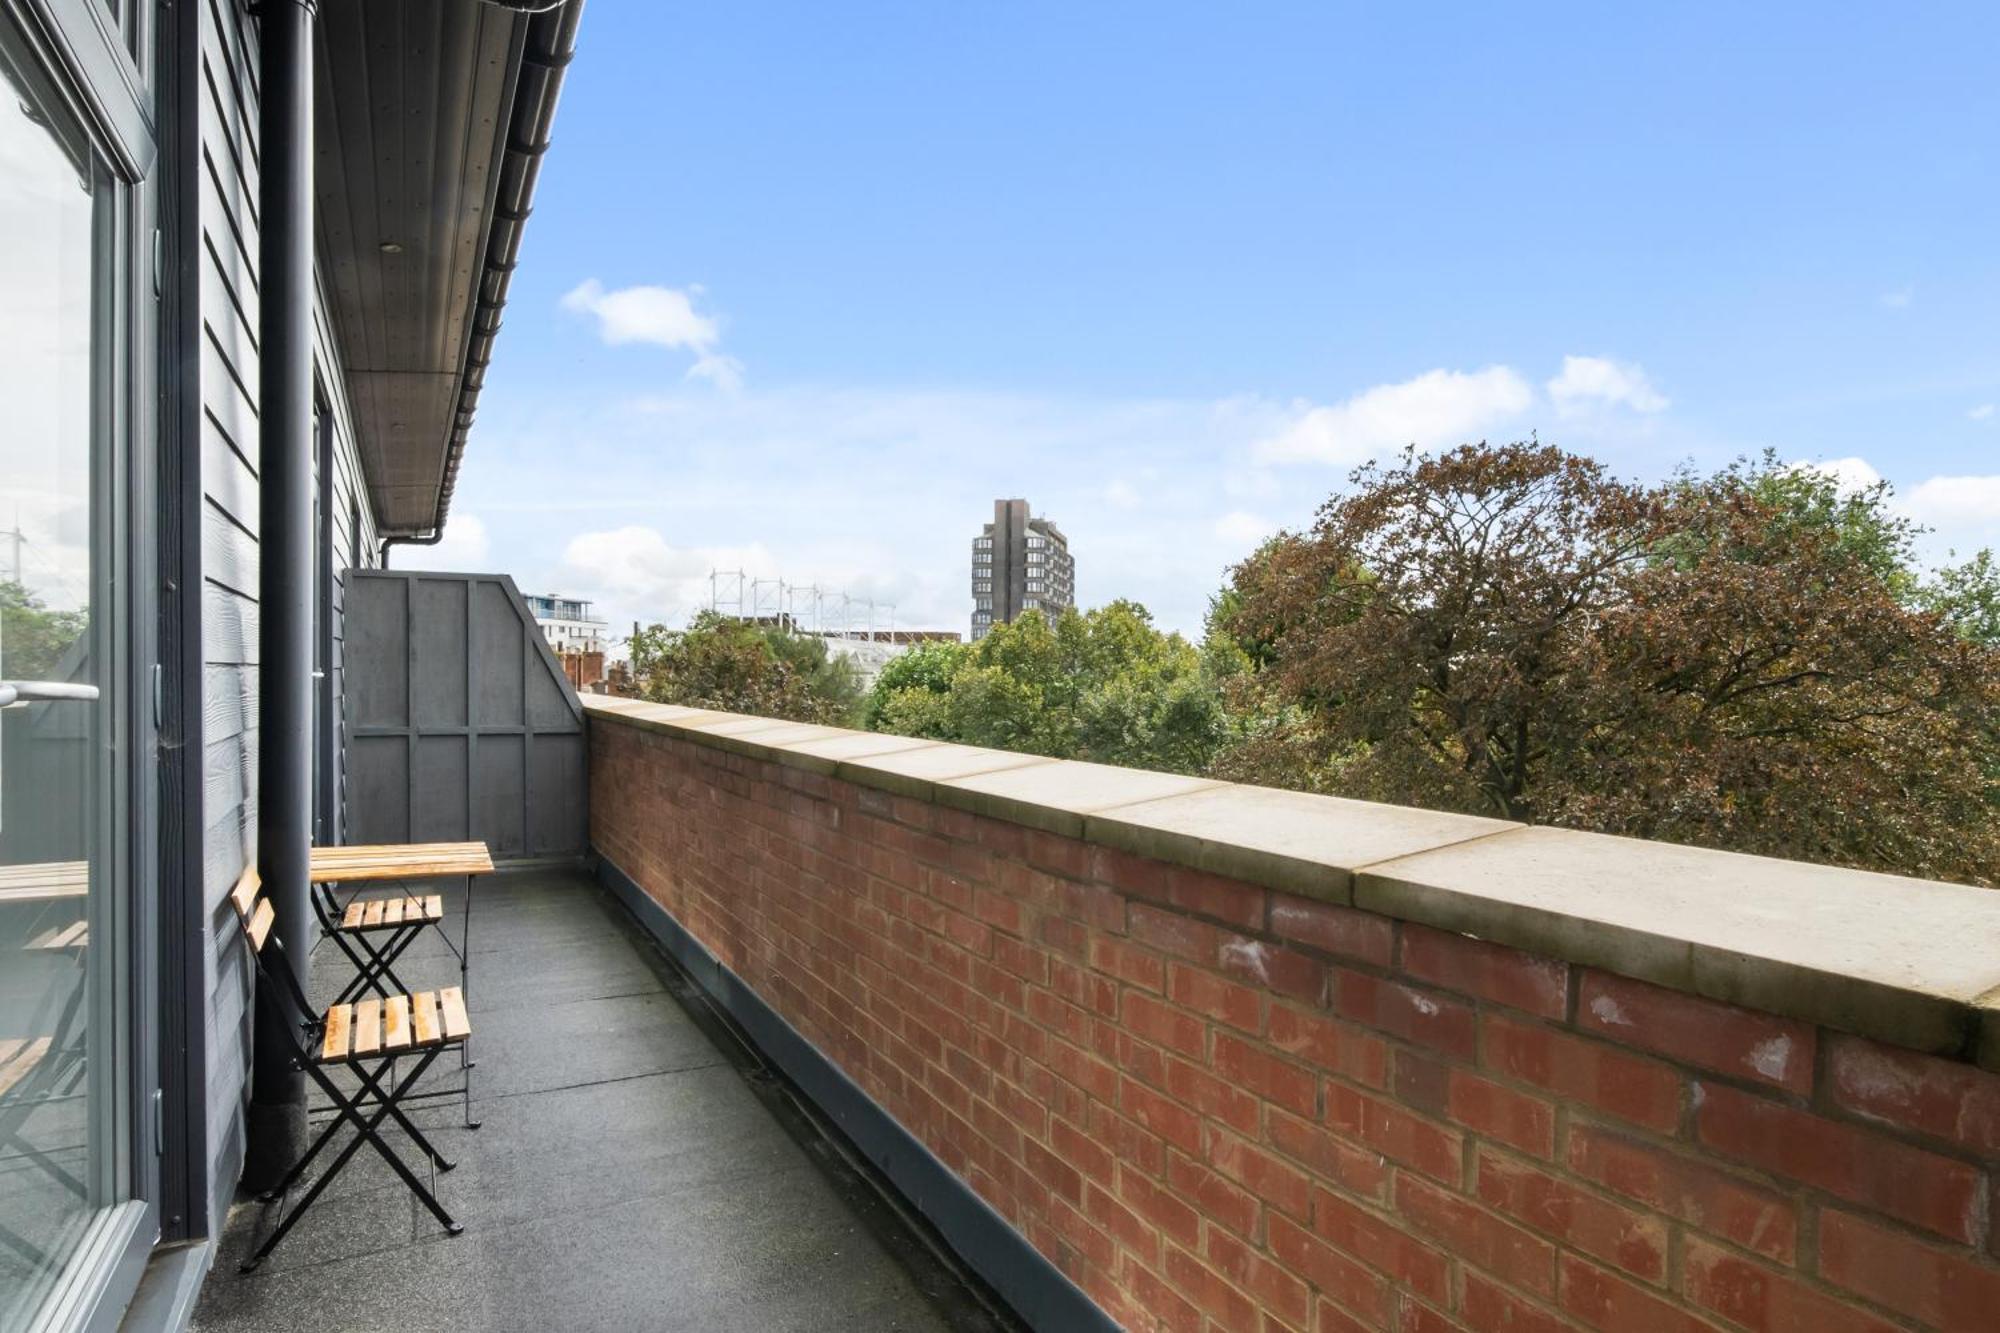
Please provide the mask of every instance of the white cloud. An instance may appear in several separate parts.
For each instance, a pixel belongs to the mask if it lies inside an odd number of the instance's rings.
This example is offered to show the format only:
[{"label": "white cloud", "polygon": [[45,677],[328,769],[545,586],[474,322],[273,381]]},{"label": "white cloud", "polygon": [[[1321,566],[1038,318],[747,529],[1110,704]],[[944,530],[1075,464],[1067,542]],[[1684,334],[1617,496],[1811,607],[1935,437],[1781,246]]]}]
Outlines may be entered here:
[{"label": "white cloud", "polygon": [[1297,407],[1293,421],[1257,445],[1256,457],[1271,462],[1320,462],[1349,466],[1414,443],[1419,449],[1449,446],[1480,438],[1524,411],[1534,402],[1533,390],[1513,369],[1493,366],[1474,372],[1433,370],[1401,383],[1379,385],[1331,406]]},{"label": "white cloud", "polygon": [[1884,476],[1871,464],[1861,457],[1847,457],[1833,460],[1794,463],[1789,466],[1792,471],[1807,470],[1822,473],[1834,479],[1839,493],[1844,496],[1858,494],[1881,483]]},{"label": "white cloud", "polygon": [[1143,503],[1139,490],[1126,480],[1120,478],[1114,480],[1105,487],[1103,498],[1105,502],[1115,508],[1129,510],[1138,508]]},{"label": "white cloud", "polygon": [[438,543],[428,546],[392,546],[391,562],[393,567],[476,573],[493,572],[490,540],[486,524],[478,514],[470,512],[453,512],[448,515],[443,537]]},{"label": "white cloud", "polygon": [[596,317],[600,339],[610,345],[644,343],[693,354],[695,359],[687,373],[689,377],[706,379],[729,392],[741,388],[742,362],[719,351],[720,327],[716,319],[695,309],[694,298],[704,293],[698,285],[684,290],[647,284],[607,291],[594,277],[580,284],[562,297],[563,309]]},{"label": "white cloud", "polygon": [[1909,491],[1904,498],[1905,505],[1914,516],[1945,531],[1969,530],[1976,531],[2000,528],[2000,475],[1932,476]]},{"label": "white cloud", "polygon": [[1277,525],[1257,514],[1237,509],[1226,514],[1215,522],[1213,530],[1218,538],[1235,546],[1252,547],[1277,530]]},{"label": "white cloud", "polygon": [[607,530],[583,532],[568,541],[556,573],[567,589],[614,607],[644,607],[649,618],[676,622],[711,604],[711,571],[740,570],[753,577],[776,577],[780,572],[777,560],[761,543],[738,547],[675,547],[654,527],[635,524]]},{"label": "white cloud", "polygon": [[1915,291],[1914,285],[1906,284],[1882,294],[1881,303],[1886,307],[1894,309],[1902,309],[1910,307],[1914,303]]},{"label": "white cloud", "polygon": [[1564,357],[1560,373],[1547,382],[1547,390],[1559,413],[1568,416],[1601,407],[1621,407],[1648,414],[1664,411],[1669,405],[1669,400],[1659,393],[1640,366],[1599,357],[1570,355]]},{"label": "white cloud", "polygon": [[1967,417],[1972,421],[1986,421],[1994,418],[1996,411],[1996,403],[1983,403],[1968,410]]}]

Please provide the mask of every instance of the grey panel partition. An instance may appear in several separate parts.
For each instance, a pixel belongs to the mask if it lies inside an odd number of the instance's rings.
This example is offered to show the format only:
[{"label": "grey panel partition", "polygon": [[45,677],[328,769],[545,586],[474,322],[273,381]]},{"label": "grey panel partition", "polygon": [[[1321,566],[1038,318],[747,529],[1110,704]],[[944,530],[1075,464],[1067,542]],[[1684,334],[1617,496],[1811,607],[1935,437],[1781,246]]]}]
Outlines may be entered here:
[{"label": "grey panel partition", "polygon": [[347,587],[345,656],[348,723],[348,841],[359,843],[483,839],[498,859],[582,855],[586,844],[586,760],[582,707],[511,579],[506,576],[412,571],[351,570]]}]

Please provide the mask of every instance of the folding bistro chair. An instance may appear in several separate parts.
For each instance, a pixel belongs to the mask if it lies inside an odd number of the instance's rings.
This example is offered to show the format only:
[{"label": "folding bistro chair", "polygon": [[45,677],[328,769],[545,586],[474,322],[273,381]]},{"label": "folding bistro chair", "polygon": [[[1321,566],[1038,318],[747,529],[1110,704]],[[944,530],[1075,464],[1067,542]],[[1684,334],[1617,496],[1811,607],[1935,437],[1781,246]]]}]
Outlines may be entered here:
[{"label": "folding bistro chair", "polygon": [[[367,846],[319,846],[312,849],[310,873],[315,911],[324,930],[357,967],[357,976],[338,996],[343,1003],[371,989],[382,996],[409,991],[394,974],[394,962],[428,929],[435,929],[459,963],[461,991],[469,986],[469,939],[474,877],[494,870],[486,844],[476,842]],[[460,939],[454,941],[446,929],[442,894],[412,892],[408,886],[413,881],[460,876],[466,881]],[[343,905],[333,884],[397,885],[387,896],[356,894]]]},{"label": "folding bistro chair", "polygon": [[466,955],[445,929],[441,894],[413,895],[403,893],[363,900],[359,895],[342,906],[330,881],[318,880],[311,885],[312,903],[325,937],[331,939],[356,967],[356,974],[338,994],[337,1002],[353,1001],[371,989],[382,998],[409,991],[392,969],[395,962],[428,929],[435,929],[447,947],[460,961],[462,990],[466,981]]},{"label": "folding bistro chair", "polygon": [[[301,1016],[298,1031],[283,1034],[297,1064],[328,1097],[335,1114],[278,1185],[261,1197],[266,1202],[284,1198],[344,1123],[356,1132],[241,1268],[246,1273],[255,1269],[273,1250],[365,1142],[374,1149],[428,1209],[448,1234],[459,1235],[463,1229],[381,1134],[384,1120],[393,1120],[439,1172],[455,1167],[400,1109],[433,1062],[445,1050],[463,1046],[470,1034],[462,990],[457,987],[333,1004],[321,1015],[304,995],[289,964],[284,943],[273,931],[275,912],[253,866],[245,870],[230,894],[263,984],[277,986]],[[348,1070],[361,1086],[350,1094],[330,1075],[332,1070]],[[415,1067],[397,1078],[398,1061],[414,1058]]]}]

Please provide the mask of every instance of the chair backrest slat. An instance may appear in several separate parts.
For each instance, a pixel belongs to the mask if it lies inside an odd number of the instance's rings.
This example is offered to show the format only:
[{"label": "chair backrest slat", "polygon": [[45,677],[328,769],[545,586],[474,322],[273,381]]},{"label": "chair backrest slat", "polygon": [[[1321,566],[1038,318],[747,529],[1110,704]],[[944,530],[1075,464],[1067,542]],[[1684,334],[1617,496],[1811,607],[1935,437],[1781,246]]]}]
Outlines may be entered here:
[{"label": "chair backrest slat", "polygon": [[247,929],[254,950],[261,953],[275,919],[275,910],[269,899],[259,899]]},{"label": "chair backrest slat", "polygon": [[247,923],[251,920],[262,882],[253,863],[244,867],[231,891],[231,898],[240,919]]}]

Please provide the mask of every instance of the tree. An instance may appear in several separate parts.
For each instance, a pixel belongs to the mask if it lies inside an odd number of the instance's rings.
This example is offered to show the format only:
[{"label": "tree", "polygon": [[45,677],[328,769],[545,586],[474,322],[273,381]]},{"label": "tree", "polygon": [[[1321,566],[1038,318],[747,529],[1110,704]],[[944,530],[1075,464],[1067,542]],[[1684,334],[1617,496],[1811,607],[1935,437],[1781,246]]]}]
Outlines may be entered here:
[{"label": "tree", "polygon": [[2000,649],[2000,566],[1991,550],[1982,550],[1960,564],[1944,566],[1915,594],[1919,604],[1938,614],[1963,637],[1993,649]]},{"label": "tree", "polygon": [[635,634],[630,643],[632,674],[640,695],[648,700],[811,722],[846,724],[853,722],[862,695],[852,663],[830,656],[824,639],[793,633],[783,625],[761,625],[708,611],[697,614],[683,631],[656,624]]},{"label": "tree", "polygon": [[1025,615],[969,645],[932,645],[895,659],[878,680],[865,711],[871,725],[881,730],[1068,758],[1186,772],[1204,770],[1221,736],[1222,708],[1200,652],[1178,635],[1158,632],[1143,606],[1122,601],[1084,613],[1065,611],[1052,622],[1042,615]]},{"label": "tree", "polygon": [[1845,498],[1820,479],[1763,461],[1645,489],[1611,478],[1593,461],[1534,442],[1475,447],[1356,471],[1350,492],[1327,501],[1310,533],[1286,536],[1234,571],[1226,629],[1240,640],[1270,645],[1255,687],[1276,705],[1276,722],[1233,743],[1216,767],[1232,776],[1410,804],[1986,883],[2000,873],[2000,787],[1987,761],[2000,734],[2000,657],[1912,599],[1907,529],[1886,514],[1882,492]]},{"label": "tree", "polygon": [[0,662],[7,677],[15,679],[61,679],[61,659],[87,630],[90,616],[87,610],[65,611],[49,609],[39,597],[16,581],[0,579]]}]

